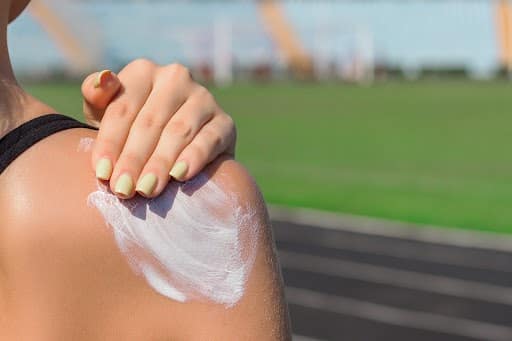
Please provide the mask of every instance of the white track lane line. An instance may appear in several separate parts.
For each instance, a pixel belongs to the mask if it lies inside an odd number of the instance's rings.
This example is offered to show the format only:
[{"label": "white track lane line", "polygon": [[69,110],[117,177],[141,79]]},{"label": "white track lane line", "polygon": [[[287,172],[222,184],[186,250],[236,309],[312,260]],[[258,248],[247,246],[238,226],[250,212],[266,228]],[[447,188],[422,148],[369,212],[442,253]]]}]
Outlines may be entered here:
[{"label": "white track lane line", "polygon": [[338,277],[355,279],[375,283],[391,285],[398,287],[423,291],[469,299],[474,299],[497,304],[512,305],[512,289],[506,287],[465,280],[455,279],[449,277],[426,274],[416,272],[400,270],[354,262],[342,260],[308,255],[293,252],[279,251],[279,260],[282,268],[298,270],[319,274],[329,275]]},{"label": "white track lane line", "polygon": [[508,341],[512,340],[512,328],[504,326],[458,318],[448,317],[435,314],[413,311],[377,304],[339,296],[324,294],[309,290],[291,287],[286,287],[286,296],[289,303],[309,308],[341,314],[398,326],[468,337],[484,340],[504,341]]},{"label": "white track lane line", "polygon": [[[434,252],[418,252],[418,248],[413,245],[409,245],[402,243],[399,246],[389,247],[395,243],[392,241],[386,242],[368,239],[355,241],[344,239],[343,236],[337,236],[305,241],[301,235],[294,234],[292,230],[290,233],[277,239],[277,241],[291,242],[304,244],[306,242],[310,245],[339,250],[355,251],[357,252],[415,260],[444,265],[450,265],[473,269],[489,270],[508,273],[512,273],[512,264],[498,263],[483,257],[478,257],[474,256],[468,257],[457,250],[450,251],[442,250],[437,250]],[[365,236],[369,239],[373,236]]]},{"label": "white track lane line", "polygon": [[272,219],[287,221],[304,225],[317,226],[342,231],[348,231],[380,236],[400,238],[446,245],[512,252],[512,236],[482,232],[461,230],[463,229],[437,227],[429,225],[422,225],[346,214],[325,212],[311,209],[297,208],[287,208],[280,206],[269,206],[269,212]]}]

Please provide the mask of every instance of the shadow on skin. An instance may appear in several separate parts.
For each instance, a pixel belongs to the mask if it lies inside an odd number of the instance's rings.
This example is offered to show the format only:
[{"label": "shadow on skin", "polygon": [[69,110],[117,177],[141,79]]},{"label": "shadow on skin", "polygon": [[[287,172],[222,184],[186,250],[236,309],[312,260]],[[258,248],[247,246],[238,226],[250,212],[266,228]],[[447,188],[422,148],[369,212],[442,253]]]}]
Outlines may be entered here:
[{"label": "shadow on skin", "polygon": [[[175,181],[169,183],[169,184],[159,197],[151,199],[148,199],[140,196],[127,200],[120,200],[121,203],[136,217],[140,219],[145,220],[147,216],[147,211],[148,209],[160,217],[165,219],[172,208],[177,194],[179,190],[183,193],[190,197],[198,190],[202,188],[211,178],[202,172],[198,176],[184,183],[175,182]],[[106,189],[111,195],[112,193],[107,187]]]}]

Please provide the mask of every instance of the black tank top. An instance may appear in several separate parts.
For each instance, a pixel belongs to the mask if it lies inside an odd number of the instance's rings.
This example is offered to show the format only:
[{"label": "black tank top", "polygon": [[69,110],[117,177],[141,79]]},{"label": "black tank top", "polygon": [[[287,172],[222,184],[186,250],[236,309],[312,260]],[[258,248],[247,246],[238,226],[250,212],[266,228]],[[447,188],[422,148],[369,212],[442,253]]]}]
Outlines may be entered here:
[{"label": "black tank top", "polygon": [[93,127],[66,116],[58,114],[50,114],[38,117],[24,123],[11,131],[6,135],[0,139],[0,174],[20,155],[25,151],[38,142],[58,132],[69,129],[78,128],[97,129]]}]

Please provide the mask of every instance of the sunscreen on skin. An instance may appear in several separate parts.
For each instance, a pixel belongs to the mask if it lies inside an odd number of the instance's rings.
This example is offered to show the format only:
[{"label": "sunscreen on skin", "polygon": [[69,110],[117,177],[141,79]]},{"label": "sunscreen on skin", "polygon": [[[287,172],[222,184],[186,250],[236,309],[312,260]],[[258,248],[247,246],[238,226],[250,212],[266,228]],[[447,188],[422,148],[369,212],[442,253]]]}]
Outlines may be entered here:
[{"label": "sunscreen on skin", "polygon": [[182,302],[190,300],[208,300],[231,307],[243,296],[247,279],[250,273],[255,258],[258,236],[258,225],[249,209],[241,207],[236,196],[225,191],[204,174],[200,174],[192,180],[185,183],[171,182],[160,197],[149,200],[139,196],[130,200],[120,200],[101,184],[98,190],[89,195],[87,203],[97,208],[113,231],[118,247],[127,258],[134,271],[143,276],[152,288],[168,298]]},{"label": "sunscreen on skin", "polygon": [[93,138],[87,137],[85,137],[80,139],[79,144],[77,148],[77,151],[82,152],[89,152],[92,148],[95,140]]}]

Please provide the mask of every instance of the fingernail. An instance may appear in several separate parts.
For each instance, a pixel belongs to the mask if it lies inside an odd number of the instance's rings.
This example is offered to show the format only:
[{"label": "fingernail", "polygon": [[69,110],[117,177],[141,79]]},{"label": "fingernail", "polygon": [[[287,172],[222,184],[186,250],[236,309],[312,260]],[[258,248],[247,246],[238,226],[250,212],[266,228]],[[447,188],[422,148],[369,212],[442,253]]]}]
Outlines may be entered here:
[{"label": "fingernail", "polygon": [[112,163],[109,159],[105,158],[98,160],[96,167],[96,176],[98,179],[105,180],[109,180],[112,173]]},{"label": "fingernail", "polygon": [[170,172],[170,176],[178,180],[182,179],[186,174],[188,170],[188,166],[186,162],[184,161],[180,161],[174,165]]},{"label": "fingernail", "polygon": [[112,72],[109,70],[104,70],[100,72],[99,72],[95,80],[94,84],[94,88],[98,88],[103,85],[106,79],[110,76]]},{"label": "fingernail", "polygon": [[141,193],[147,196],[150,196],[153,192],[157,184],[157,178],[155,174],[150,173],[145,175],[138,181],[136,188],[136,191]]},{"label": "fingernail", "polygon": [[128,196],[132,193],[133,187],[133,182],[131,176],[127,174],[122,174],[119,178],[116,183],[115,188],[115,192],[116,194],[120,194],[124,196]]}]

